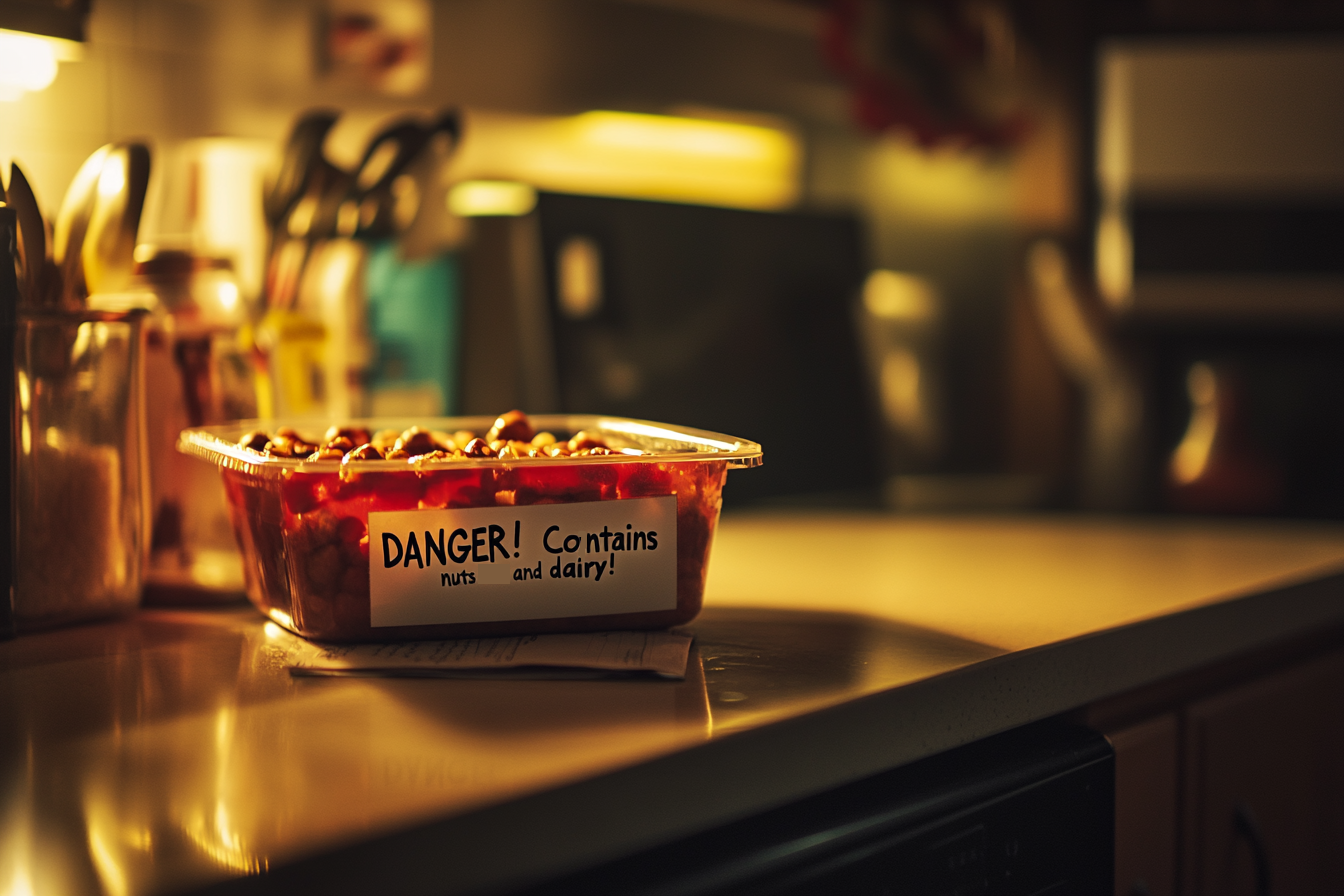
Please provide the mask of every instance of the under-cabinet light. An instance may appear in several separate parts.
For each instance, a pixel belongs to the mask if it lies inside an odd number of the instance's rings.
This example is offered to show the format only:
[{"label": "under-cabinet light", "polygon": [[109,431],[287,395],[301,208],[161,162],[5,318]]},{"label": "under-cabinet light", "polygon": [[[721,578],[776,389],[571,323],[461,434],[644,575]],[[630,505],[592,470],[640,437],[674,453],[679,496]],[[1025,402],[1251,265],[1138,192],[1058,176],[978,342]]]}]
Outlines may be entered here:
[{"label": "under-cabinet light", "polygon": [[777,209],[791,206],[798,197],[801,154],[797,138],[784,129],[740,122],[608,111],[593,111],[566,117],[522,116],[483,112],[469,113],[462,147],[449,168],[453,180],[505,179],[556,192],[660,200],[753,209]]},{"label": "under-cabinet light", "polygon": [[447,200],[449,209],[452,213],[462,217],[493,216],[518,216],[528,214],[536,205],[536,191],[527,184],[507,181],[472,180],[458,183],[450,190]]},{"label": "under-cabinet light", "polygon": [[80,58],[82,48],[78,42],[15,31],[0,29],[0,101],[15,101],[26,93],[43,90],[55,80],[59,61],[68,61]]}]

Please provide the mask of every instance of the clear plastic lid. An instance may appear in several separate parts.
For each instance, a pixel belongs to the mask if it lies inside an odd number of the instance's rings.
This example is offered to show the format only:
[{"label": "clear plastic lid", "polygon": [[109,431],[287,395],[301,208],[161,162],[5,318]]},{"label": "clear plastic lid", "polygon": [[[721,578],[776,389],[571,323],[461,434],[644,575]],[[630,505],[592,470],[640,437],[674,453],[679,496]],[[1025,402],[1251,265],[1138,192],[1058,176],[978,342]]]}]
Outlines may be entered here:
[{"label": "clear plastic lid", "polygon": [[[664,463],[724,460],[730,468],[750,468],[763,464],[762,447],[757,443],[727,435],[642,420],[594,415],[541,414],[528,416],[537,431],[553,432],[559,439],[582,431],[600,437],[616,454],[593,456],[481,458],[473,457],[436,458],[429,455],[411,459],[351,460],[312,460],[259,453],[238,444],[246,434],[257,431],[273,432],[287,426],[318,443],[333,420],[246,420],[182,431],[177,449],[234,471],[265,477],[283,476],[291,472],[333,473],[343,469],[364,472],[386,472],[408,469],[459,469],[618,463]],[[339,421],[334,425],[363,428],[373,432],[389,429],[403,431],[413,426],[446,433],[466,430],[483,435],[492,427],[495,417],[441,418],[367,418]]]}]

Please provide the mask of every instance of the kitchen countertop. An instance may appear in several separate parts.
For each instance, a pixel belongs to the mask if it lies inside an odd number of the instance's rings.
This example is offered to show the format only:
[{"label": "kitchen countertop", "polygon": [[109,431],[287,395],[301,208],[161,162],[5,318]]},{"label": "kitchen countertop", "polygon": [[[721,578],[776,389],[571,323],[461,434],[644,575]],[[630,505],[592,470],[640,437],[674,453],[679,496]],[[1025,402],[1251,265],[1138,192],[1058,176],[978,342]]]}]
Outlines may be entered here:
[{"label": "kitchen countertop", "polygon": [[275,630],[251,609],[143,612],[128,619],[24,636],[0,646],[0,889],[19,893],[163,893],[270,871],[264,882],[281,892],[305,878],[320,889],[380,891],[393,876],[400,892],[492,890],[554,875],[740,817],[1220,660],[1344,622],[1344,526],[1289,523],[991,517],[915,518],[871,514],[726,516],[716,541],[704,614],[690,626],[697,640],[685,682],[293,679],[266,647]]}]

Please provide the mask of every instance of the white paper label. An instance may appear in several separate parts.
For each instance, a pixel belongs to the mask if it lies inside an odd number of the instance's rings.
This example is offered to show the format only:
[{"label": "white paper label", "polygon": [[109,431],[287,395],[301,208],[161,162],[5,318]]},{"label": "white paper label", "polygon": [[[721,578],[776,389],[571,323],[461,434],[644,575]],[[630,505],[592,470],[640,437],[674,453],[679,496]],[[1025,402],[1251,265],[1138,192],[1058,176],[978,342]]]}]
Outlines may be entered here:
[{"label": "white paper label", "polygon": [[374,627],[537,619],[668,610],[676,607],[676,496],[627,500],[485,508],[373,512],[369,514],[370,576],[370,624]]}]

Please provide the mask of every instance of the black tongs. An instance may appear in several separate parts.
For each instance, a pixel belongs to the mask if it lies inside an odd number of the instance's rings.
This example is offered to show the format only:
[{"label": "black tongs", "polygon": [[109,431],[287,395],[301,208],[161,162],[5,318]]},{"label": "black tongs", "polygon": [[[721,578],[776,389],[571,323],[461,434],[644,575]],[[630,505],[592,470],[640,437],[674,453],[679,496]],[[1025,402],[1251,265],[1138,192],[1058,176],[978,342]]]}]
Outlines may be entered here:
[{"label": "black tongs", "polygon": [[338,223],[338,232],[341,236],[374,239],[390,236],[406,228],[415,214],[399,213],[398,204],[407,205],[397,180],[405,175],[435,138],[443,134],[452,145],[457,144],[461,132],[459,114],[450,109],[431,122],[410,118],[397,121],[375,136],[368,146],[354,176],[353,184],[342,207]]}]

